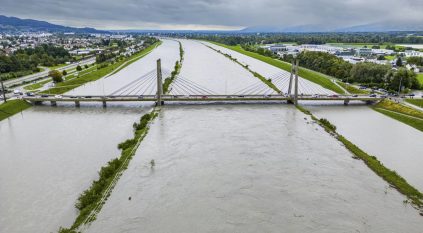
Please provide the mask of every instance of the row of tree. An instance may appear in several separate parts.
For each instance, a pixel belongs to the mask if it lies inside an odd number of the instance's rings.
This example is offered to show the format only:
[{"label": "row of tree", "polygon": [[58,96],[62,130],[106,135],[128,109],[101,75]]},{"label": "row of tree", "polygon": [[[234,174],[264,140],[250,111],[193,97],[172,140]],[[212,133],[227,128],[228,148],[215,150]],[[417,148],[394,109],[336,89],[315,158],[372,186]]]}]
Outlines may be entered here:
[{"label": "row of tree", "polygon": [[17,50],[14,54],[9,56],[5,55],[0,55],[0,73],[6,73],[24,71],[38,71],[37,67],[40,65],[43,66],[52,66],[64,63],[71,60],[71,57],[67,50],[61,47],[57,47],[53,45],[49,44],[43,44],[34,48],[30,48]]},{"label": "row of tree", "polygon": [[[361,62],[356,64],[352,64],[334,55],[322,52],[307,52],[305,51],[300,53],[297,57],[300,63],[300,66],[332,76],[347,82],[373,85],[392,90],[398,90],[400,81],[403,88],[420,89],[421,87],[414,72],[402,67],[396,70],[392,69],[390,65],[384,65],[367,62]],[[284,55],[283,60],[290,62],[295,58],[291,55]]]}]

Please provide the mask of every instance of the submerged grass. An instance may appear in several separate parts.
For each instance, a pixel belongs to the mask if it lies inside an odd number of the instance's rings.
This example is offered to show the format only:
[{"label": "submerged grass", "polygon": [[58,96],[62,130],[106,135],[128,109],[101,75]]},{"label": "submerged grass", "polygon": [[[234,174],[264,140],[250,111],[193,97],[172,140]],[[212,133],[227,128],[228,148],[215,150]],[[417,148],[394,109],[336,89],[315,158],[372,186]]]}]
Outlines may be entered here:
[{"label": "submerged grass", "polygon": [[414,206],[422,211],[423,209],[423,194],[411,185],[402,177],[394,171],[386,167],[374,156],[370,155],[348,140],[343,136],[336,131],[336,127],[327,120],[325,119],[317,119],[311,112],[300,106],[296,106],[300,111],[304,112],[308,115],[311,115],[312,119],[316,121],[320,125],[328,132],[335,136],[355,157],[355,158],[360,159],[373,171],[410,200]]},{"label": "submerged grass", "polygon": [[120,157],[113,159],[100,169],[98,179],[92,182],[91,186],[80,195],[75,205],[75,207],[79,210],[79,214],[70,228],[60,228],[58,233],[76,233],[78,228],[84,224],[95,220],[97,214],[101,209],[122,173],[127,167],[130,161],[134,155],[141,142],[148,132],[149,124],[158,114],[156,110],[155,110],[150,113],[143,115],[138,122],[133,123],[134,134],[133,138],[127,140],[119,144],[118,147],[121,151]]},{"label": "submerged grass", "polygon": [[0,104],[0,121],[7,118],[28,108],[31,107],[31,104],[23,100],[20,100],[16,99],[14,100],[8,100],[6,103]]},{"label": "submerged grass", "polygon": [[[313,71],[300,67],[299,68],[299,76],[310,81],[315,83],[325,88],[333,91],[340,94],[346,93],[332,81],[326,75]],[[259,60],[279,68],[289,72],[291,71],[291,64],[286,62],[269,57],[264,56],[257,53],[252,52],[244,50],[240,45],[235,46],[231,46],[210,41],[210,42],[219,46],[227,48]]]}]

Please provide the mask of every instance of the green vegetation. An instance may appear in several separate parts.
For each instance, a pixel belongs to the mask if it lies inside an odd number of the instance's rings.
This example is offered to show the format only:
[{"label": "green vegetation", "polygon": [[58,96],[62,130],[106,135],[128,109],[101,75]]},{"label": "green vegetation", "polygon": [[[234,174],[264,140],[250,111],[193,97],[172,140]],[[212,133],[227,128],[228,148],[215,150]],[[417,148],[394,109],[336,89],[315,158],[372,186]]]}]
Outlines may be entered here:
[{"label": "green vegetation", "polygon": [[254,77],[258,78],[259,79],[264,83],[274,90],[278,93],[282,92],[272,83],[272,80],[268,79],[256,72],[251,70],[248,65],[245,65],[241,63],[235,58],[233,58],[230,54],[226,54],[209,46],[206,46],[213,50],[223,55],[229,59],[233,61],[241,66],[254,75]]},{"label": "green vegetation", "polygon": [[0,105],[0,121],[9,117],[26,109],[30,107],[31,105],[25,101],[23,100],[10,100],[5,103],[1,104]]},{"label": "green vegetation", "polygon": [[374,108],[374,110],[385,115],[401,122],[410,126],[423,132],[423,119],[419,119],[411,117],[410,117],[406,115],[391,111],[380,108]]},{"label": "green vegetation", "polygon": [[318,122],[327,131],[332,134],[351,152],[355,155],[355,158],[360,159],[365,162],[367,166],[386,181],[392,186],[396,188],[399,192],[405,195],[417,208],[422,209],[423,207],[423,194],[416,189],[407,182],[404,178],[399,175],[394,171],[386,167],[374,156],[369,155],[344,137],[336,132],[336,127],[327,120],[325,119],[321,119],[319,120],[311,114],[312,118]]},{"label": "green vegetation", "polygon": [[97,70],[85,74],[85,75],[72,79],[64,80],[66,81],[58,83],[55,87],[48,90],[42,92],[42,93],[53,94],[62,94],[80,86],[88,82],[94,81],[99,79],[109,74],[113,74],[119,71],[147,54],[156,47],[159,43],[158,41],[157,44],[154,44],[124,60],[111,64],[105,63],[107,64],[101,64],[97,65]]},{"label": "green vegetation", "polygon": [[[345,92],[340,88],[328,78],[325,75],[309,70],[299,67],[299,76],[310,81],[322,86],[323,87],[333,91],[340,94]],[[264,56],[257,53],[244,50],[240,45],[234,46],[230,46],[223,44],[212,42],[218,45],[235,51],[262,61],[269,64],[289,72],[291,71],[291,64],[286,62],[274,59],[273,58]]]},{"label": "green vegetation", "polygon": [[168,77],[164,80],[163,89],[163,93],[166,94],[168,93],[170,85],[174,80],[179,73],[180,73],[180,69],[181,69],[184,57],[184,52],[181,41],[179,44],[180,57],[179,61],[176,61],[174,68],[174,69],[171,73],[170,77]]},{"label": "green vegetation", "polygon": [[33,48],[21,49],[16,51],[13,55],[8,56],[4,55],[0,55],[0,72],[4,80],[10,79],[40,71],[38,67],[39,65],[46,66],[52,66],[64,63],[71,60],[71,56],[69,55],[68,51],[61,47],[57,47],[51,44],[44,44]]},{"label": "green vegetation", "polygon": [[385,99],[374,106],[374,108],[379,108],[387,110],[396,112],[402,114],[417,118],[423,119],[423,112],[410,107],[399,104],[392,101],[388,100]]},{"label": "green vegetation", "polygon": [[133,126],[134,130],[134,137],[119,144],[118,147],[121,151],[120,157],[113,159],[100,169],[98,179],[92,182],[92,185],[80,195],[75,205],[75,207],[79,210],[79,214],[70,229],[60,228],[59,233],[75,233],[78,227],[85,223],[93,221],[95,219],[95,215],[100,211],[106,199],[110,194],[114,186],[124,170],[126,169],[130,161],[134,155],[141,142],[148,132],[148,123],[152,121],[158,114],[154,111],[144,115],[140,118],[139,122],[135,122]]},{"label": "green vegetation", "polygon": [[417,73],[417,79],[422,87],[423,87],[423,73],[419,73],[418,75]]},{"label": "green vegetation", "polygon": [[51,78],[48,78],[48,79],[32,84],[25,86],[24,87],[25,90],[32,91],[36,90],[42,87],[46,84],[52,81]]},{"label": "green vegetation", "polygon": [[412,104],[421,108],[423,108],[423,99],[406,99],[405,101],[408,103]]},{"label": "green vegetation", "polygon": [[366,90],[362,90],[357,88],[353,86],[340,81],[336,81],[338,85],[339,85],[348,91],[349,93],[354,94],[369,94],[370,92]]}]

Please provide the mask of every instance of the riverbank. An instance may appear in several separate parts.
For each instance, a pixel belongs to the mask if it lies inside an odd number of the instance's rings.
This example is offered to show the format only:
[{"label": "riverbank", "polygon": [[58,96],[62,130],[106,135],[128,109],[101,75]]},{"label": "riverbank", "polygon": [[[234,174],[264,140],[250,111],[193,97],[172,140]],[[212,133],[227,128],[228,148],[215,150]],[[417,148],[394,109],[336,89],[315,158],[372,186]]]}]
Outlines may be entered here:
[{"label": "riverbank", "polygon": [[[57,84],[56,87],[51,88],[47,90],[40,92],[46,94],[62,94],[74,89],[85,84],[89,82],[95,81],[108,75],[114,74],[136,61],[140,59],[148,54],[154,49],[158,47],[163,42],[159,41],[148,47],[140,52],[135,54],[128,58],[110,65],[85,74],[79,78],[75,78],[69,79]],[[20,100],[18,101],[9,100],[7,105],[3,104],[0,105],[0,110],[4,111],[2,114],[0,111],[0,121],[24,110],[32,106],[25,101]],[[26,104],[22,103],[25,102]]]},{"label": "riverbank", "polygon": [[339,141],[354,155],[356,159],[360,159],[373,171],[401,193],[405,195],[409,200],[404,201],[405,204],[410,201],[413,205],[423,213],[423,194],[407,182],[404,178],[399,175],[394,171],[386,167],[374,156],[368,154],[336,131],[336,126],[331,123],[325,119],[319,119],[313,115],[310,111],[301,106],[296,107],[305,114],[310,116],[313,120],[323,127],[326,131],[332,135]]},{"label": "riverbank", "polygon": [[[92,182],[92,185],[80,195],[75,205],[75,207],[79,210],[79,214],[70,228],[60,228],[58,233],[76,233],[80,227],[95,220],[96,216],[99,212],[107,199],[110,195],[114,187],[128,165],[142,141],[148,132],[150,123],[158,116],[158,111],[161,109],[154,109],[150,113],[143,115],[138,122],[133,123],[134,137],[119,144],[118,147],[121,151],[120,157],[113,159],[100,169],[98,179]],[[151,161],[151,166],[154,167],[154,160]]]},{"label": "riverbank", "polygon": [[[289,72],[291,71],[291,64],[287,63],[283,61],[264,56],[256,53],[247,51],[243,49],[240,45],[234,46],[230,46],[210,41],[209,42],[214,44],[234,51],[261,61],[276,67]],[[317,84],[325,88],[340,94],[344,94],[344,91],[339,87],[330,79],[324,75],[301,67],[299,67],[299,76],[307,80]]]},{"label": "riverbank", "polygon": [[394,102],[388,100],[384,100],[373,106],[374,110],[385,115],[401,122],[421,131],[423,131],[423,112]]},{"label": "riverbank", "polygon": [[14,99],[16,100],[8,100],[7,102],[0,105],[0,121],[9,117],[26,109],[32,106],[27,102],[22,100]]}]

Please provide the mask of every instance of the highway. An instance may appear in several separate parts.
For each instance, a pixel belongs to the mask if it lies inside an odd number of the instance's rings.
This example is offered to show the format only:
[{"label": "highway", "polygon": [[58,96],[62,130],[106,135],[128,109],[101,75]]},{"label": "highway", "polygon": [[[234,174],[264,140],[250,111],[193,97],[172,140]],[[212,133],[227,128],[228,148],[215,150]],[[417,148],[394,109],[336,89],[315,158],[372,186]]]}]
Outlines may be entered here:
[{"label": "highway", "polygon": [[[4,81],[5,88],[9,88],[9,87],[14,85],[21,84],[25,81],[28,82],[44,77],[48,76],[48,74],[50,70],[48,68],[47,70],[33,74],[18,78],[10,80]],[[95,63],[96,59],[97,58],[93,57],[77,62],[58,68],[56,69],[60,71],[76,68],[79,65],[83,66],[87,64],[88,65]]]}]

